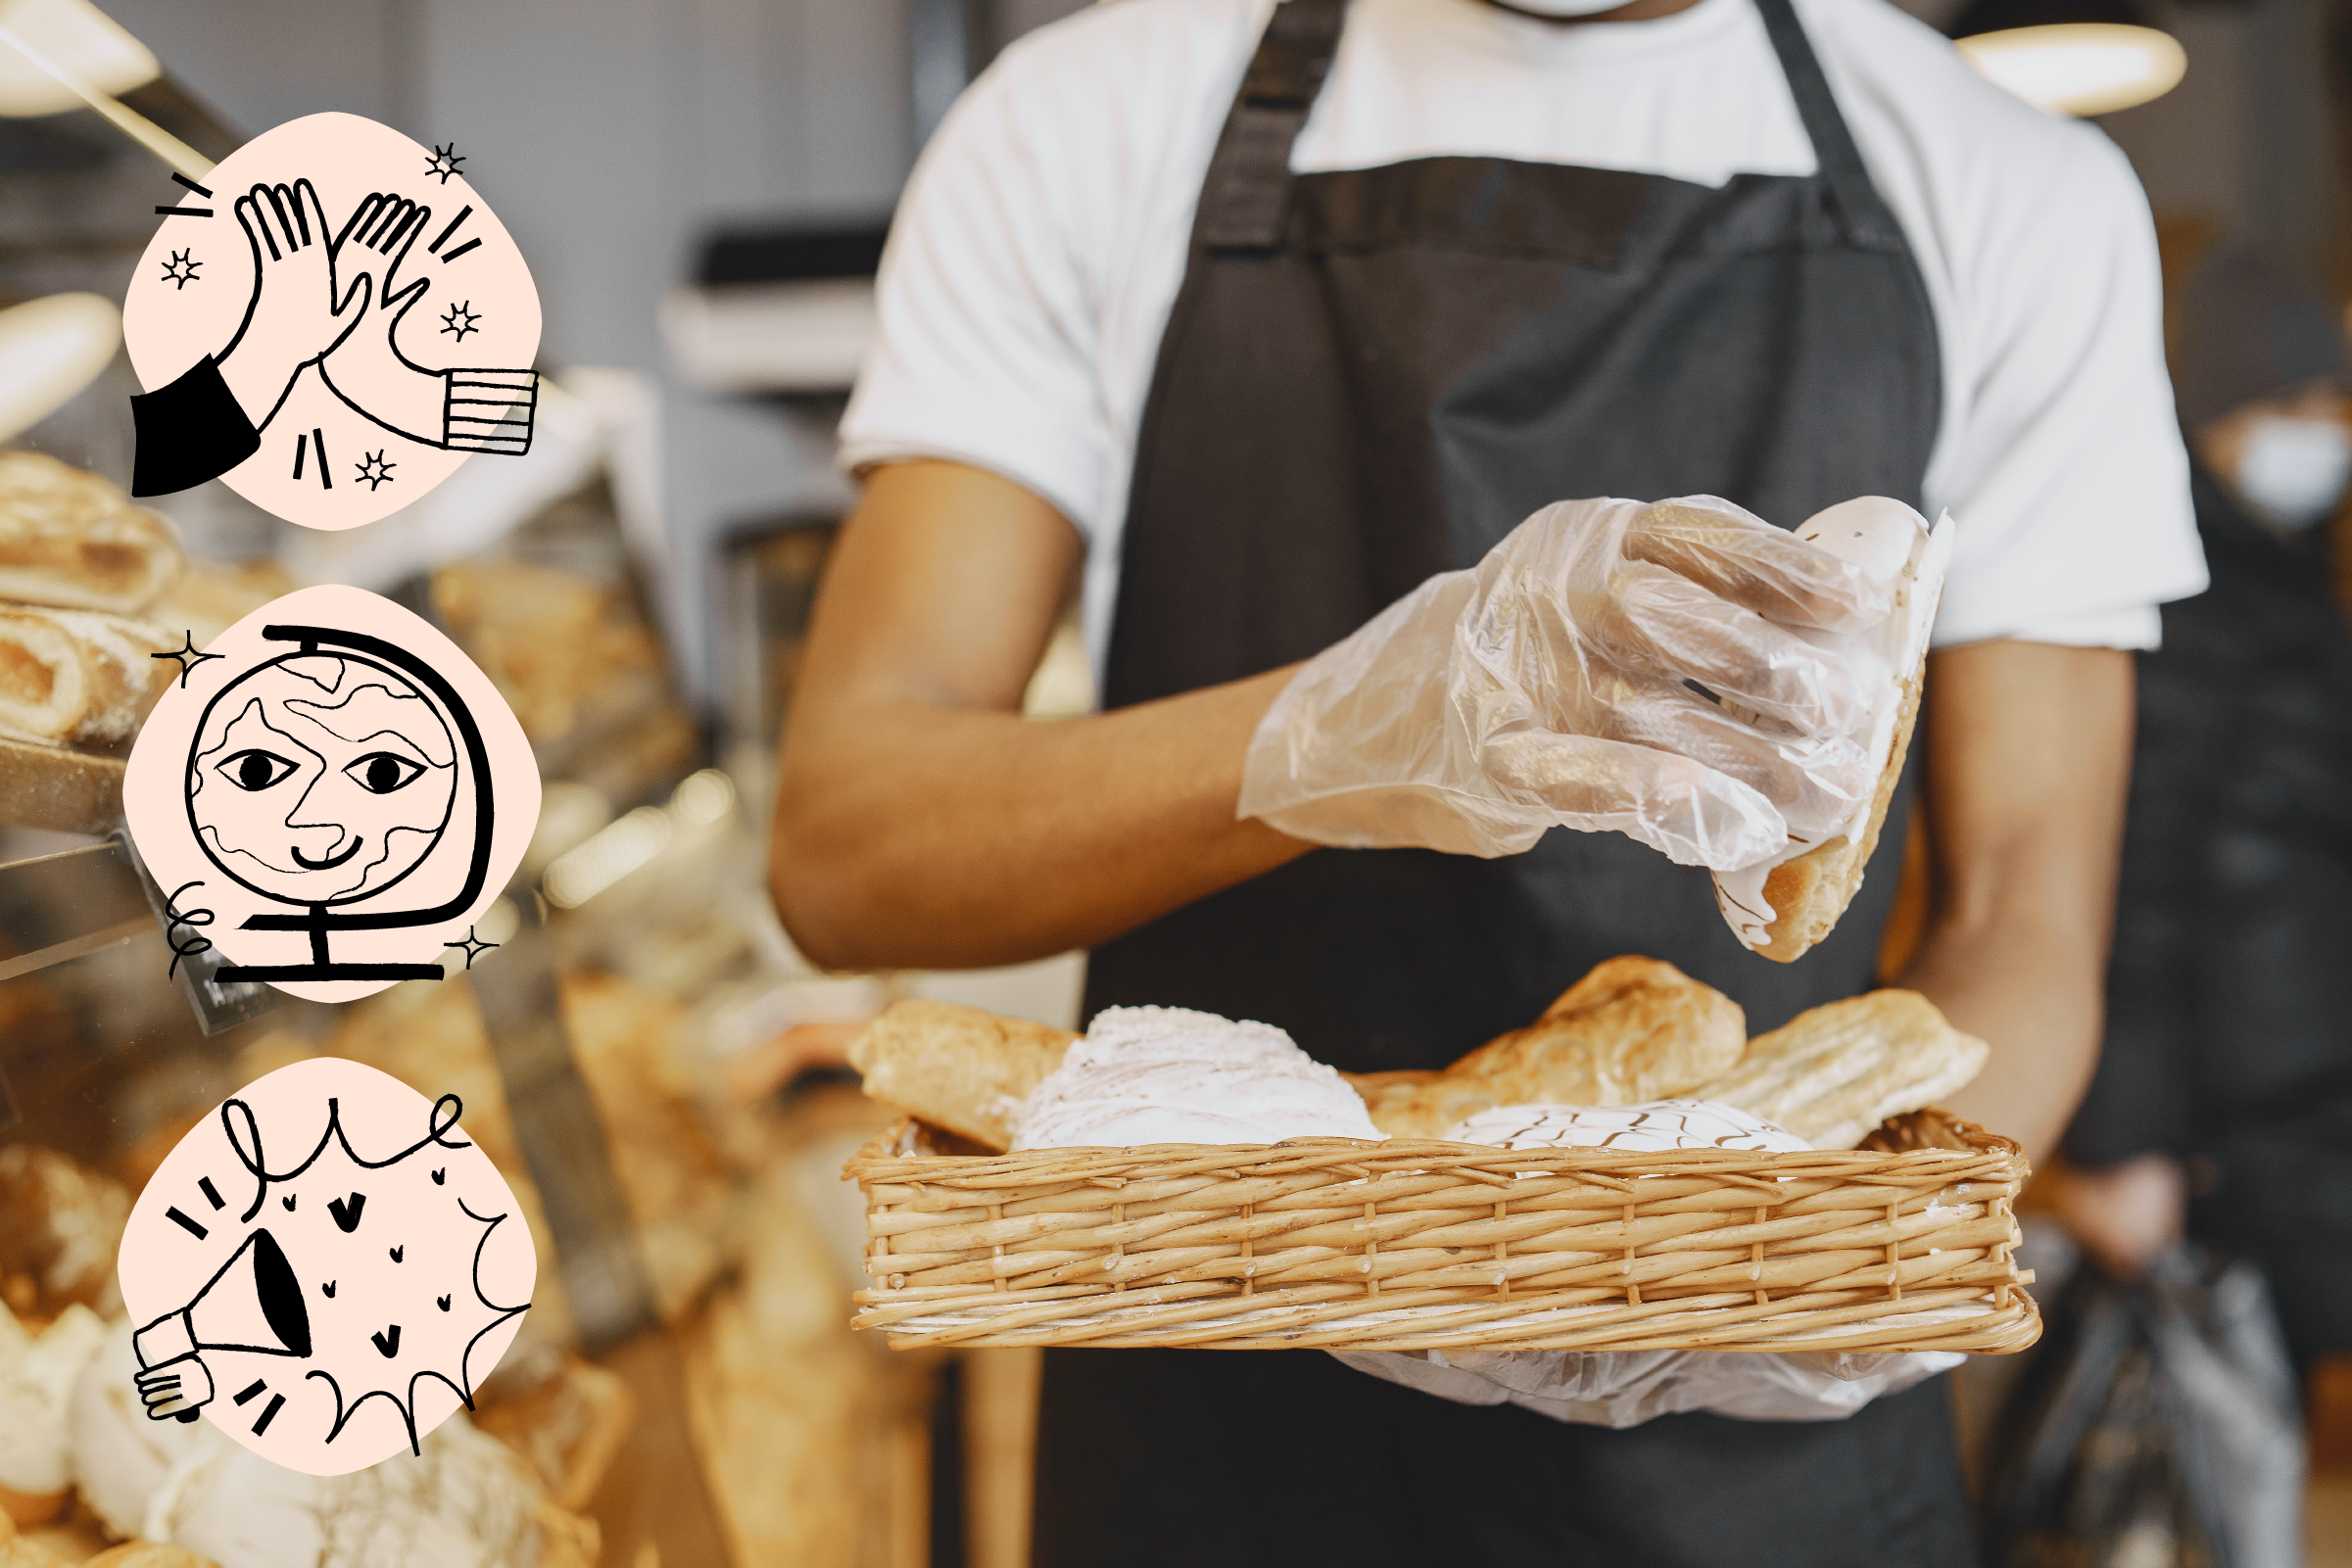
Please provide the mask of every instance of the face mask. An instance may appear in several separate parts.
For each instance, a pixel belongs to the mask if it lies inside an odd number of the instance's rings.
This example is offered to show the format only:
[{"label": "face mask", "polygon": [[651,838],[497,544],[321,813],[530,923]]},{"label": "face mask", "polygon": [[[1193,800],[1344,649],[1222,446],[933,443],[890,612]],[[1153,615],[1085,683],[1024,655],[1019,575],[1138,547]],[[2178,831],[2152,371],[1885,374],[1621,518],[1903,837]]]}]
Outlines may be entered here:
[{"label": "face mask", "polygon": [[2352,432],[2333,420],[2266,415],[2253,422],[2233,482],[2241,496],[2275,523],[2298,533],[2317,525],[2335,509],[2352,478]]},{"label": "face mask", "polygon": [[1617,9],[1629,0],[1489,0],[1501,8],[1542,18],[1568,19],[1590,16]]}]

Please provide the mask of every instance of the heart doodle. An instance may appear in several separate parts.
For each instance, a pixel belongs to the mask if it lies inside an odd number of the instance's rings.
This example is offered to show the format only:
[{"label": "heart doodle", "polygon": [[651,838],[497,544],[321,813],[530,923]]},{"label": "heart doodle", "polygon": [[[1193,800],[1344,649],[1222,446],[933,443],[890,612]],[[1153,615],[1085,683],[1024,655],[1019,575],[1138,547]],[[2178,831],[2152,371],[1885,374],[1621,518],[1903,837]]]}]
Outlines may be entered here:
[{"label": "heart doodle", "polygon": [[328,1206],[330,1213],[339,1229],[346,1234],[355,1231],[360,1222],[366,1200],[364,1195],[354,1192],[347,1203],[343,1200],[330,1200]]}]

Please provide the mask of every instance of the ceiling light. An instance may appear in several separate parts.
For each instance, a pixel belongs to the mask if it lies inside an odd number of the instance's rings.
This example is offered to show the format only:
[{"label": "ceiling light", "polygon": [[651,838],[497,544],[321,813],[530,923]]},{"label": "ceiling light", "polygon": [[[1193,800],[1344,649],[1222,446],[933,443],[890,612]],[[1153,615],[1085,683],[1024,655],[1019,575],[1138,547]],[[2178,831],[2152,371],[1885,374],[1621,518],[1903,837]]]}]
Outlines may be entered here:
[{"label": "ceiling light", "polygon": [[2152,101],[2177,85],[2185,71],[2185,54],[2179,42],[2163,31],[2139,25],[2114,23],[2064,23],[2012,27],[1961,37],[1956,44],[1963,57],[1986,77],[2049,113],[2081,117],[2107,114]]}]

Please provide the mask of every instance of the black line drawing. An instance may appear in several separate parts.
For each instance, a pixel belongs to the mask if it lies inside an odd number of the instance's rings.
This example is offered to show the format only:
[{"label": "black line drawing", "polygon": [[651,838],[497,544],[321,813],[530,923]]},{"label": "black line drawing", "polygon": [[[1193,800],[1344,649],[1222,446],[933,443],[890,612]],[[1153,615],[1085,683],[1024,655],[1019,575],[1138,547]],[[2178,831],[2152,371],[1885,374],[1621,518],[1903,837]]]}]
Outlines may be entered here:
[{"label": "black line drawing", "polygon": [[167,1216],[200,1240],[204,1239],[209,1233],[207,1228],[174,1206],[167,1209]]},{"label": "black line drawing", "polygon": [[322,489],[332,489],[331,472],[325,450],[322,431],[314,426],[311,435],[317,462],[318,473]]},{"label": "black line drawing", "polygon": [[[402,323],[433,287],[430,276],[402,277],[402,267],[434,215],[430,208],[395,192],[374,192],[361,200],[339,229],[330,228],[315,187],[309,179],[254,185],[231,204],[254,261],[255,285],[238,325],[225,344],[164,388],[132,399],[137,435],[132,491],[140,497],[168,494],[228,472],[253,454],[303,370],[314,364],[341,402],[379,427],[432,449],[467,451],[527,452],[536,410],[536,377],[527,367],[429,369],[401,349]],[[181,292],[203,264],[183,251],[167,267],[166,278]],[[462,342],[480,318],[467,302],[453,307],[447,331]],[[318,462],[322,488],[332,488],[319,430],[312,429],[310,457]],[[433,255],[474,209],[469,205],[437,233],[427,251]],[[210,216],[213,210],[170,206],[158,214]],[[373,491],[387,481],[389,467],[361,474]],[[452,262],[482,243],[475,237],[441,258]]]},{"label": "black line drawing", "polygon": [[461,209],[439,233],[428,246],[428,254],[438,255],[443,246],[473,212],[474,208],[469,203]]},{"label": "black line drawing", "polygon": [[[463,941],[454,941],[443,944],[445,948],[454,947],[461,949],[465,954],[465,968],[470,971],[476,958],[480,955],[497,949],[501,944],[489,942],[478,938],[474,927],[470,927]],[[436,1182],[441,1178],[437,1174]]]},{"label": "black line drawing", "polygon": [[214,210],[190,208],[175,206],[157,206],[154,210],[157,214],[169,216],[184,215],[207,217],[214,215]]},{"label": "black line drawing", "polygon": [[453,334],[460,344],[467,334],[480,330],[477,324],[481,314],[471,311],[469,299],[454,306],[440,318],[444,324],[440,330],[446,334]]},{"label": "black line drawing", "polygon": [[192,932],[215,923],[216,913],[206,907],[183,912],[176,907],[176,898],[190,887],[203,885],[202,880],[191,880],[180,885],[166,897],[167,940],[174,956],[168,970],[168,978],[175,977],[176,963],[212,949],[213,945],[208,938],[193,934],[184,942],[176,938],[178,927],[187,927]]},{"label": "black line drawing", "polygon": [[360,481],[368,484],[371,491],[392,480],[391,470],[398,465],[386,458],[385,451],[379,450],[368,454],[365,460],[356,465]]},{"label": "black line drawing", "polygon": [[428,175],[437,175],[443,185],[457,172],[461,164],[467,160],[465,156],[455,154],[455,140],[446,147],[435,145],[432,156],[428,161],[426,171]]},{"label": "black line drawing", "polygon": [[302,478],[309,437],[307,433],[298,434],[294,465],[291,477],[298,482]]},{"label": "black line drawing", "polygon": [[[432,211],[395,193],[378,192],[361,200],[337,242],[342,249],[355,244],[387,260],[375,305],[364,329],[344,342],[320,366],[326,383],[348,406],[384,429],[425,446],[454,451],[522,453],[528,451],[536,414],[537,377],[529,368],[456,368],[434,372],[418,362],[400,347],[403,322],[426,301],[434,281],[430,275],[403,279],[402,270],[417,239],[429,225]],[[476,238],[457,247],[441,260],[453,261],[481,242]],[[427,309],[425,318],[444,320]]]},{"label": "black line drawing", "polygon": [[[463,1231],[462,1253],[427,1253],[418,1285],[435,1300],[434,1323],[452,1311],[457,1294],[431,1272],[462,1257],[479,1321],[456,1325],[463,1340],[442,1339],[441,1365],[417,1364],[434,1357],[434,1328],[408,1333],[405,1322],[335,1316],[338,1310],[400,1311],[399,1300],[381,1282],[357,1294],[350,1308],[307,1306],[300,1273],[337,1256],[334,1237],[357,1227],[359,1199],[352,1204],[353,1225],[324,1234],[255,1227],[186,1303],[150,1319],[133,1337],[139,1394],[151,1419],[192,1420],[219,1394],[206,1352],[256,1354],[304,1361],[303,1381],[321,1380],[332,1394],[332,1413],[320,1442],[331,1445],[369,1401],[387,1399],[400,1410],[412,1452],[421,1443],[415,1407],[419,1387],[437,1381],[473,1408],[477,1347],[529,1307],[493,1301],[483,1286],[483,1259],[510,1212],[481,1212],[463,1198],[419,1185],[409,1196],[387,1199],[407,1221],[455,1226],[458,1215],[480,1232]],[[424,1151],[471,1151],[474,1145],[455,1131],[462,1106],[456,1095],[444,1095],[425,1110],[425,1135],[378,1160],[365,1159],[352,1145],[339,1097],[325,1099],[326,1124],[301,1161],[283,1169],[269,1164],[255,1106],[238,1097],[220,1106],[219,1127],[256,1190],[238,1223],[250,1223],[264,1208],[269,1191],[314,1170],[339,1181],[336,1166],[319,1164],[331,1152],[352,1165],[397,1183],[420,1167],[402,1164]],[[240,1408],[269,1391],[269,1377],[256,1375],[230,1400]],[[400,1363],[383,1384],[363,1369],[378,1359]],[[258,1434],[287,1401],[274,1393],[253,1431]],[[338,1375],[369,1379],[357,1399],[349,1398]],[[319,1280],[321,1303],[335,1301],[337,1280]],[[401,1263],[406,1246],[390,1249],[392,1261]],[[423,1296],[406,1297],[419,1310]]]},{"label": "black line drawing", "polygon": [[211,198],[215,193],[209,188],[201,185],[180,172],[172,171],[169,176],[173,182],[200,196]]},{"label": "black line drawing", "polygon": [[152,654],[151,657],[172,659],[180,663],[178,683],[184,689],[187,675],[192,668],[208,660],[218,659],[223,656],[197,650],[193,645],[192,631],[183,630],[184,642],[182,649]]},{"label": "black line drawing", "polygon": [[[265,626],[265,639],[299,645],[228,682],[202,710],[185,765],[187,818],[200,849],[216,868],[241,886],[304,913],[252,915],[240,928],[308,932],[310,964],[226,967],[221,979],[280,981],[440,978],[439,964],[334,963],[328,953],[329,932],[439,925],[469,909],[484,887],[496,817],[486,746],[470,707],[445,678],[411,653],[377,638],[318,626]],[[383,898],[432,856],[450,826],[460,788],[472,789],[472,839],[464,884],[455,897],[427,909],[386,908]],[[306,835],[319,852],[302,848]]]},{"label": "black line drawing", "polygon": [[[279,1243],[266,1228],[255,1230],[185,1306],[155,1319],[134,1333],[133,1348],[142,1369],[135,1380],[151,1419],[194,1420],[215,1393],[211,1371],[201,1357],[204,1350],[234,1351],[308,1359],[312,1353],[311,1325],[298,1279]],[[192,1229],[192,1223],[174,1210],[168,1212]],[[264,1423],[284,1402],[274,1399]],[[261,1329],[268,1333],[267,1343],[255,1343]]]},{"label": "black line drawing", "polygon": [[214,1210],[217,1211],[226,1208],[225,1201],[219,1195],[210,1176],[199,1179],[199,1188]]}]

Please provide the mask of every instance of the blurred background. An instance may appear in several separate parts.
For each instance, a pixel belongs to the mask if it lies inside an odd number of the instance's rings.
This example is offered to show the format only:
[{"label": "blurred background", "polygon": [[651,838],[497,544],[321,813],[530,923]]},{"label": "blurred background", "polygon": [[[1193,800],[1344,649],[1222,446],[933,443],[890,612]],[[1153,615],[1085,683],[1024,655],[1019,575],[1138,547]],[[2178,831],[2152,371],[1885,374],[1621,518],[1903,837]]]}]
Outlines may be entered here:
[{"label": "blurred background", "polygon": [[[128,1410],[124,1339],[43,1374],[60,1324],[119,1318],[110,1266],[63,1238],[118,1233],[128,1201],[192,1118],[263,1070],[322,1052],[367,1061],[432,1094],[461,1084],[468,1127],[517,1186],[542,1245],[540,1307],[464,1429],[427,1456],[484,1477],[507,1523],[491,1533],[481,1502],[385,1503],[349,1477],[230,1502],[282,1511],[289,1540],[330,1514],[414,1534],[416,1561],[1014,1568],[1025,1561],[1035,1359],[1025,1352],[897,1355],[844,1327],[864,1242],[859,1195],[836,1179],[842,1160],[886,1126],[841,1064],[846,1038],[893,998],[930,995],[1074,1025],[1081,958],[980,974],[821,974],[792,950],[761,883],[770,777],[810,600],[849,489],[832,465],[833,433],[871,320],[871,277],[893,203],[922,144],[962,86],[1009,41],[1077,8],[1070,0],[0,0],[0,29],[87,60],[103,91],[213,161],[288,119],[347,110],[457,153],[531,262],[545,311],[539,442],[510,469],[476,464],[407,511],[348,536],[292,529],[214,483],[158,500],[184,542],[189,570],[147,613],[205,639],[293,586],[340,580],[384,593],[447,628],[508,695],[539,755],[547,799],[529,856],[484,937],[503,944],[479,969],[335,1009],[215,981],[204,954],[173,955],[133,857],[112,830],[123,745],[0,735],[0,1514],[61,1563],[171,1520],[156,1499],[215,1486]],[[2242,622],[2275,632],[2296,593],[2308,635],[2287,644],[2167,615],[2175,665],[2155,669],[2143,731],[2191,753],[2183,719],[2291,680],[2321,718],[2293,788],[2352,801],[2345,751],[2343,473],[2308,518],[2233,468],[2230,417],[2311,394],[2322,419],[2342,418],[2352,81],[2343,0],[1905,0],[1905,10],[1974,45],[1982,69],[2052,110],[2093,117],[2137,167],[2159,225],[2175,373],[2259,339],[2267,361],[2189,396],[2205,460],[2252,522],[2249,576],[2289,581],[2232,598]],[[171,191],[163,163],[0,40],[0,310],[79,291],[118,301]],[[2282,1420],[2305,1469],[2286,1474],[2308,1562],[2352,1565],[2352,1361],[2301,1351]],[[0,441],[126,485],[134,376],[119,353],[62,404],[11,386],[9,317],[0,313],[0,405],[32,408]],[[2053,1396],[2021,1357],[1969,1369],[1960,1405],[1978,1484],[2017,1506],[2020,1454],[2047,1438]],[[2104,1078],[2069,1155],[2090,1176],[2158,1151],[2194,1201],[2229,1158],[2194,1130],[2140,1137],[2151,1090]],[[2152,1503],[2185,1487],[2160,1457],[2111,1488],[2104,1554],[1999,1559],[2153,1565],[2297,1559],[2216,1554]],[[2047,1300],[2097,1269],[2103,1211],[2063,1165],[2040,1180],[2029,1225]],[[1027,706],[1041,721],[1089,710],[1092,685],[1072,622],[1039,668]],[[2134,798],[2148,865],[2177,854],[2173,797]],[[2112,1435],[2164,1417],[2104,1406],[2085,1423]],[[2218,1247],[2261,1230],[2207,1217],[2189,1228]],[[2352,972],[2333,914],[2315,961]],[[2336,1011],[2314,1025],[2341,1058],[2352,1028]],[[2352,1192],[2327,1199],[2339,1241]],[[558,1182],[601,1198],[548,1205]],[[2341,846],[2344,823],[2298,830]]]}]

